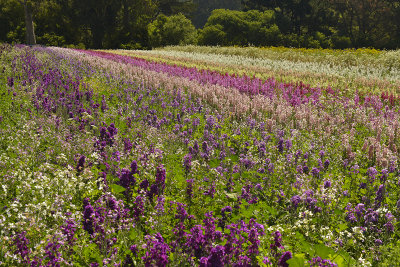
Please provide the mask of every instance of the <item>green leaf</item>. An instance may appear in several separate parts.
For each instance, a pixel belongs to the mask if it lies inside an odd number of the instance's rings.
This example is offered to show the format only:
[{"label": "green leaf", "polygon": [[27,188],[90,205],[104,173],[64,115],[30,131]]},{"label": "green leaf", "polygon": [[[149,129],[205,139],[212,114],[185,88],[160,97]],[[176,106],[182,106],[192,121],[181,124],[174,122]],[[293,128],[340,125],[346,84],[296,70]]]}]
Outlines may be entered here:
[{"label": "green leaf", "polygon": [[270,214],[275,216],[275,214],[276,216],[278,212],[277,212],[275,208],[268,206],[266,206],[266,208]]},{"label": "green leaf", "polygon": [[305,255],[303,254],[295,254],[294,257],[289,260],[288,260],[285,262],[289,264],[289,267],[304,267],[305,265]]},{"label": "green leaf", "polygon": [[215,168],[219,166],[220,162],[220,160],[216,159],[214,159],[209,162],[209,166],[212,168]]},{"label": "green leaf", "polygon": [[317,255],[324,259],[330,258],[329,257],[329,255],[335,255],[335,251],[331,248],[326,246],[327,245],[321,244],[319,244],[315,246],[315,251]]},{"label": "green leaf", "polygon": [[340,231],[342,231],[348,228],[348,225],[345,223],[338,225]]},{"label": "green leaf", "polygon": [[120,193],[125,191],[126,190],[125,188],[121,186],[116,184],[113,184],[110,186],[113,193]]},{"label": "green leaf", "polygon": [[137,236],[136,232],[134,228],[131,228],[129,232],[129,240],[134,241],[132,240],[136,240]]}]

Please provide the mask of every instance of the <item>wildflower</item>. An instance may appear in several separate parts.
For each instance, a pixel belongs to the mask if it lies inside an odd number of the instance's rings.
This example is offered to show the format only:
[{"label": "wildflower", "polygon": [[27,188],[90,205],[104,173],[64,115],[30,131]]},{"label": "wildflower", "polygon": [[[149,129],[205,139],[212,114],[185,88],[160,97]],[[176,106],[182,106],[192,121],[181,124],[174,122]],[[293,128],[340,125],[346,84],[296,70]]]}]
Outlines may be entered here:
[{"label": "wildflower", "polygon": [[79,158],[78,163],[76,169],[78,173],[81,173],[82,172],[84,168],[85,160],[86,159],[84,155],[83,155]]},{"label": "wildflower", "polygon": [[186,195],[189,200],[191,200],[193,197],[193,179],[189,179],[185,181],[187,182],[186,192]]},{"label": "wildflower", "polygon": [[184,156],[184,158],[183,166],[184,166],[186,174],[189,173],[191,166],[192,155],[190,153]]},{"label": "wildflower", "polygon": [[313,258],[309,261],[308,262],[310,265],[310,267],[318,266],[331,267],[335,267],[339,266],[335,263],[334,263],[327,259],[323,259],[320,257],[315,257],[317,258]]},{"label": "wildflower", "polygon": [[297,208],[301,201],[301,200],[300,196],[296,195],[292,197],[291,200],[292,206],[295,208]]},{"label": "wildflower", "polygon": [[7,84],[10,88],[11,87],[14,85],[14,78],[12,77],[8,77],[7,80]]},{"label": "wildflower", "polygon": [[24,263],[29,263],[30,261],[29,256],[31,252],[32,251],[28,248],[29,242],[29,241],[26,237],[26,232],[25,231],[21,232],[14,236],[13,243],[15,245],[16,249],[14,252],[16,254],[20,255]]},{"label": "wildflower", "polygon": [[287,252],[284,252],[278,261],[278,266],[283,267],[287,267],[290,265],[287,262],[288,260],[292,258],[292,253],[289,251],[285,251]]},{"label": "wildflower", "polygon": [[324,188],[326,189],[331,187],[331,181],[330,180],[326,180],[324,183]]}]

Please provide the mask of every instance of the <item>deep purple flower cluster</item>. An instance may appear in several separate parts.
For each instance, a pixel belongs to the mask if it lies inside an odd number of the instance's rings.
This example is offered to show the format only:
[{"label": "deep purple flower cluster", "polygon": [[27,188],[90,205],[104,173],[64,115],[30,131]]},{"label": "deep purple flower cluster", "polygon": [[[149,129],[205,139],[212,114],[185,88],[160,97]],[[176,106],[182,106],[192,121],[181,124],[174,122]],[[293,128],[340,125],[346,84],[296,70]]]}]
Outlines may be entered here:
[{"label": "deep purple flower cluster", "polygon": [[47,266],[51,266],[60,267],[60,263],[64,262],[63,261],[63,258],[62,258],[60,249],[61,245],[61,241],[59,237],[53,237],[53,240],[49,240],[51,241],[46,245],[45,250],[45,255],[44,260],[48,261],[47,262]]},{"label": "deep purple flower cluster", "polygon": [[186,180],[187,185],[186,188],[186,196],[190,201],[193,197],[193,179],[190,179]]},{"label": "deep purple flower cluster", "polygon": [[146,267],[154,266],[165,267],[168,263],[168,257],[170,250],[170,248],[166,242],[165,244],[163,237],[158,233],[153,236],[146,236],[145,238],[147,239],[146,248],[147,248],[145,254],[142,258],[143,261]]},{"label": "deep purple flower cluster", "polygon": [[126,169],[122,169],[119,175],[119,184],[125,188],[126,190],[127,188],[127,192],[130,192],[130,188],[131,189],[134,187],[136,180],[134,176],[135,172],[136,171],[130,170],[130,171]]},{"label": "deep purple flower cluster", "polygon": [[14,78],[12,77],[8,77],[7,80],[7,84],[10,88],[11,87],[14,85]]},{"label": "deep purple flower cluster", "polygon": [[184,157],[183,165],[185,169],[186,174],[188,174],[190,170],[191,166],[192,159],[192,155],[189,153],[190,154],[186,154]]},{"label": "deep purple flower cluster", "polygon": [[78,163],[76,169],[78,173],[81,173],[83,171],[86,157],[83,155],[79,157]]},{"label": "deep purple flower cluster", "polygon": [[30,263],[30,257],[31,251],[29,247],[28,248],[29,242],[29,241],[26,236],[26,232],[24,231],[15,235],[13,239],[13,243],[16,248],[14,251],[14,253],[20,255],[24,263]]},{"label": "deep purple flower cluster", "polygon": [[316,257],[307,262],[310,264],[310,267],[335,267],[339,266],[337,264],[333,262],[328,259],[323,259],[320,257]]},{"label": "deep purple flower cluster", "polygon": [[95,144],[95,148],[96,147],[102,151],[107,145],[112,146],[113,146],[115,138],[115,134],[116,136],[118,132],[118,130],[112,122],[110,125],[111,126],[106,127],[104,126],[100,128],[100,133],[99,142],[98,140]]},{"label": "deep purple flower cluster", "polygon": [[83,220],[82,225],[83,223],[83,229],[86,230],[91,236],[94,232],[93,225],[93,216],[95,215],[94,210],[90,203],[90,199],[86,198],[84,201]]}]

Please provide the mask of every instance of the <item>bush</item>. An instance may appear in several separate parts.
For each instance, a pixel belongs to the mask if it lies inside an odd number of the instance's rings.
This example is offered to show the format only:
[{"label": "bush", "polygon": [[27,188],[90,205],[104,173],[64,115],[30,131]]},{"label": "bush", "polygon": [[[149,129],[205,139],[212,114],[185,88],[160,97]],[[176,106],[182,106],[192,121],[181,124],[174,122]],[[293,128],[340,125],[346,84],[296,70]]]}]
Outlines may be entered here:
[{"label": "bush", "polygon": [[46,33],[42,36],[37,37],[37,43],[42,45],[51,46],[56,46],[60,47],[65,45],[65,39],[63,36],[59,36],[53,33]]},{"label": "bush", "polygon": [[199,44],[206,45],[211,45],[215,46],[218,45],[223,46],[227,44],[227,37],[226,39],[227,34],[223,31],[223,27],[220,25],[210,25],[212,26],[207,26],[203,28],[200,32],[199,37]]},{"label": "bush", "polygon": [[275,25],[275,11],[269,10],[262,12],[255,10],[251,10],[246,12],[221,9],[218,9],[213,11],[200,35],[200,43],[206,45],[239,45],[241,46],[250,44],[258,46],[263,45],[278,45],[281,39],[279,28]]},{"label": "bush", "polygon": [[316,32],[315,34],[315,38],[319,43],[321,47],[326,49],[327,48],[332,48],[332,43],[330,39],[326,37],[323,33],[319,32]]},{"label": "bush", "polygon": [[334,35],[333,34],[332,39],[333,47],[337,49],[341,49],[350,48],[352,47],[352,43],[349,37]]},{"label": "bush", "polygon": [[159,15],[154,22],[149,24],[148,28],[149,42],[152,47],[158,47],[168,45],[180,45],[197,44],[197,32],[191,21],[182,14],[178,14],[168,17],[164,15]]}]

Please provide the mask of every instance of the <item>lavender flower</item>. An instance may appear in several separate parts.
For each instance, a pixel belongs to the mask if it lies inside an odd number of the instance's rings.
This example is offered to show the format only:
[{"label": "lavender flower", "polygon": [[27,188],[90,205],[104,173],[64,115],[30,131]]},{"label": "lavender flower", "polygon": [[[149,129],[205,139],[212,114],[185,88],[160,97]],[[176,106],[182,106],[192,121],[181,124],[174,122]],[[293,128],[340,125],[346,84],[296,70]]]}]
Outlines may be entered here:
[{"label": "lavender flower", "polygon": [[285,251],[287,252],[284,252],[278,261],[278,266],[283,267],[287,267],[290,265],[286,261],[292,258],[292,253],[289,251]]},{"label": "lavender flower", "polygon": [[191,166],[192,155],[189,153],[190,154],[186,154],[184,157],[184,160],[183,165],[185,169],[186,174],[188,174],[190,170]]},{"label": "lavender flower", "polygon": [[14,78],[12,77],[8,77],[7,80],[7,84],[10,88],[11,87],[14,85]]},{"label": "lavender flower", "polygon": [[189,179],[185,181],[187,182],[186,192],[186,195],[189,200],[191,200],[193,197],[193,179]]},{"label": "lavender flower", "polygon": [[296,195],[291,198],[291,202],[292,206],[296,209],[301,202],[301,200],[300,196]]},{"label": "lavender flower", "polygon": [[88,203],[89,201],[89,199],[85,199],[84,201],[84,205],[83,218],[83,229],[86,230],[91,236],[94,232],[93,225],[93,219],[94,213],[95,215],[94,208]]},{"label": "lavender flower", "polygon": [[208,266],[219,267],[223,267],[224,265],[223,261],[225,253],[224,251],[224,247],[219,245],[217,245],[217,246],[211,249],[211,252],[209,257],[208,258]]},{"label": "lavender flower", "polygon": [[82,172],[84,168],[85,160],[86,159],[84,155],[83,155],[79,158],[78,163],[76,169],[78,173],[81,173]]},{"label": "lavender flower", "polygon": [[318,267],[335,267],[339,266],[335,263],[334,263],[327,259],[323,259],[320,257],[316,257],[307,262],[310,264],[310,267]]},{"label": "lavender flower", "polygon": [[146,267],[148,266],[149,267],[155,265],[155,266],[164,267],[168,264],[168,255],[171,249],[170,248],[166,242],[165,244],[163,237],[158,233],[153,236],[146,236],[147,242],[146,246],[147,250],[142,258],[143,261]]},{"label": "lavender flower", "polygon": [[13,252],[16,254],[20,255],[24,263],[30,263],[30,260],[29,255],[31,254],[31,250],[28,248],[29,242],[29,241],[26,237],[26,232],[24,231],[15,235],[15,236],[13,239],[13,243],[16,248],[17,249]]}]

